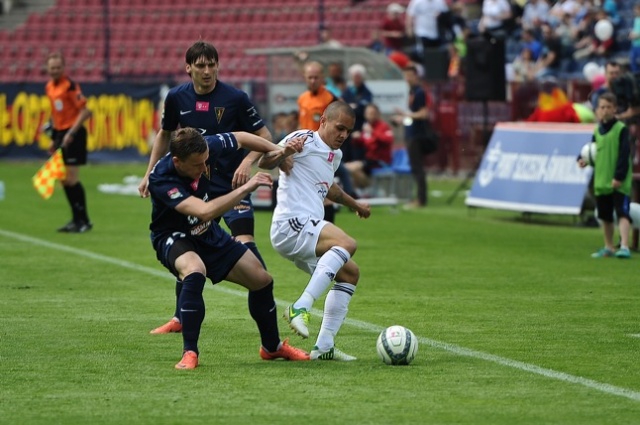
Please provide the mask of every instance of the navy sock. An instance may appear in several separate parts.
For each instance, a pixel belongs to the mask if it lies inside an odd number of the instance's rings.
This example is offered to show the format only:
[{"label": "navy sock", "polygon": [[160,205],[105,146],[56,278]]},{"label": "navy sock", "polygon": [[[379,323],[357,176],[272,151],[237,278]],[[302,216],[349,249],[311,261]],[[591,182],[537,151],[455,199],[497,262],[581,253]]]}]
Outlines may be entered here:
[{"label": "navy sock", "polygon": [[177,319],[181,320],[180,309],[180,303],[179,305],[180,298],[180,294],[182,290],[183,284],[181,280],[177,279],[176,280],[175,286],[176,302],[176,306],[174,314],[174,317],[179,318]]},{"label": "navy sock", "polygon": [[185,351],[189,350],[199,353],[197,345],[199,337],[201,326],[205,316],[205,306],[203,296],[203,291],[206,280],[204,275],[196,272],[185,277],[182,282],[182,290],[179,298],[180,312],[180,316],[182,327],[183,342]]},{"label": "navy sock", "polygon": [[255,242],[249,242],[245,243],[245,245],[258,259],[266,270],[266,265],[259,251]]},{"label": "navy sock", "polygon": [[277,351],[280,341],[277,320],[277,316],[276,305],[273,294],[273,280],[269,285],[259,290],[249,292],[248,299],[249,310],[252,317],[255,321],[258,327],[260,333],[262,346],[269,352]]}]

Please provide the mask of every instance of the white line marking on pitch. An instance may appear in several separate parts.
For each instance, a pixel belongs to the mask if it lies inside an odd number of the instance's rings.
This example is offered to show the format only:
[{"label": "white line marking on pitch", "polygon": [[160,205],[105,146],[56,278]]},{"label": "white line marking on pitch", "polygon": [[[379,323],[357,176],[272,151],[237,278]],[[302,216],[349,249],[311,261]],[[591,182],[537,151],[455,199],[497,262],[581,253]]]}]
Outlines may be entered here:
[{"label": "white line marking on pitch", "polygon": [[639,338],[640,338],[640,333],[638,334],[629,334],[630,337]]},{"label": "white line marking on pitch", "polygon": [[[636,401],[640,401],[640,392],[549,369],[499,356],[423,337],[418,337],[419,341],[424,344],[451,352],[457,355],[479,359],[546,377],[552,379],[584,386],[605,393],[630,399]],[[28,243],[74,254],[80,256],[111,264],[163,278],[174,278],[170,273],[161,270],[144,266],[130,262],[48,241],[0,229],[0,235]],[[349,318],[344,322],[355,327],[377,333],[381,332],[385,327]],[[215,285],[214,289],[237,296],[246,297],[246,292],[227,288]],[[276,299],[278,305],[288,305],[289,303]],[[321,310],[313,309],[314,315],[321,316]],[[640,337],[640,333],[631,335]]]}]

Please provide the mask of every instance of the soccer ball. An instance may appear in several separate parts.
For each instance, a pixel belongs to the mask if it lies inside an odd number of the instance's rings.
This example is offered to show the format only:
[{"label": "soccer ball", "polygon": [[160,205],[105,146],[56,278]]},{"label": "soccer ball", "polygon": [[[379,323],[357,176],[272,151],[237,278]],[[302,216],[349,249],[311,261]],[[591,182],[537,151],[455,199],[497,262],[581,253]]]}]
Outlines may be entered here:
[{"label": "soccer ball", "polygon": [[595,162],[597,148],[595,143],[589,142],[582,147],[580,152],[580,156],[583,161],[588,165],[594,166]]},{"label": "soccer ball", "polygon": [[413,360],[418,350],[418,341],[414,333],[407,328],[398,325],[394,325],[382,331],[377,340],[377,351],[379,356],[384,363],[390,365],[409,365]]}]

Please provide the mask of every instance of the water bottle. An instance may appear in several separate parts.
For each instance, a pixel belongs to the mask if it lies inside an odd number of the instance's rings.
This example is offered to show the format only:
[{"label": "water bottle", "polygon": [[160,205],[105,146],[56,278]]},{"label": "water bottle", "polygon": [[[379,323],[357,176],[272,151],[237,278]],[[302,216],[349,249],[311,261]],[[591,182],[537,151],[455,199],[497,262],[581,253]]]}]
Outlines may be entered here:
[{"label": "water bottle", "polygon": [[5,186],[4,181],[1,181],[0,179],[0,201],[4,200],[5,196]]}]

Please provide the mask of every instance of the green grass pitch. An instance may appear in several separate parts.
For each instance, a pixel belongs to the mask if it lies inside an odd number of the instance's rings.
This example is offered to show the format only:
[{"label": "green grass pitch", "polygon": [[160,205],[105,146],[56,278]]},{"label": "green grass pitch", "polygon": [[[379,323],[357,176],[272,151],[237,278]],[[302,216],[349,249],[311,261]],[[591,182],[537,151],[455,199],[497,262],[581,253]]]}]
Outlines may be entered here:
[{"label": "green grass pitch", "polygon": [[[41,200],[31,185],[31,177],[41,164],[0,162],[0,176],[7,188],[0,209],[0,424],[475,424],[640,424],[640,253],[627,260],[589,258],[602,243],[601,230],[578,227],[569,217],[539,217],[527,222],[518,214],[486,210],[468,211],[461,195],[451,206],[445,201],[458,181],[432,181],[431,189],[443,192],[423,211],[408,211],[377,207],[368,221],[342,210],[336,222],[359,241],[355,261],[361,266],[361,280],[336,343],[342,350],[359,358],[357,362],[264,362],[258,356],[259,336],[248,313],[244,288],[226,283],[205,289],[207,313],[201,337],[201,366],[193,372],[173,369],[181,354],[181,335],[150,336],[149,330],[167,320],[174,310],[173,280],[157,261],[148,239],[149,200],[101,193],[96,189],[99,183],[120,183],[126,175],[142,175],[145,164],[91,165],[81,170],[94,230],[81,235],[55,233],[55,229],[68,221],[69,210],[60,187],[49,201]],[[270,212],[257,212],[256,239],[274,280],[279,312],[301,292],[308,277],[273,252],[268,240]],[[405,367],[385,366],[377,357],[375,345],[378,332],[393,324],[405,325],[417,335],[420,345],[415,362]],[[302,348],[311,349],[321,320],[317,310],[312,318],[310,340],[298,339],[281,319],[280,333]]]}]

